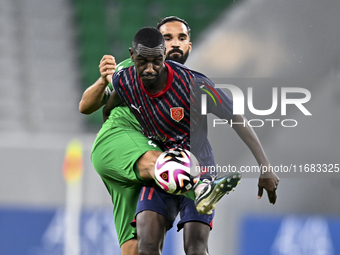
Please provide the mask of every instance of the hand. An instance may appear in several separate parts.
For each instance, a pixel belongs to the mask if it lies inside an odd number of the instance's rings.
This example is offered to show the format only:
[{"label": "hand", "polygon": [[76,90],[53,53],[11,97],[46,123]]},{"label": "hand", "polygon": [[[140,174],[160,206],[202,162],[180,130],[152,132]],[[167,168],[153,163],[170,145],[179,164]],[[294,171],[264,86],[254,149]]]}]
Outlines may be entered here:
[{"label": "hand", "polygon": [[262,196],[263,194],[263,189],[265,189],[267,191],[268,197],[270,203],[275,204],[277,196],[276,191],[279,183],[279,179],[277,175],[275,173],[271,172],[266,172],[262,174],[261,174],[259,179],[258,186],[258,196],[259,200]]},{"label": "hand", "polygon": [[114,74],[116,68],[116,64],[115,59],[113,56],[109,55],[104,55],[101,60],[100,62],[99,69],[101,76],[106,85],[110,83],[112,79],[112,75]]}]

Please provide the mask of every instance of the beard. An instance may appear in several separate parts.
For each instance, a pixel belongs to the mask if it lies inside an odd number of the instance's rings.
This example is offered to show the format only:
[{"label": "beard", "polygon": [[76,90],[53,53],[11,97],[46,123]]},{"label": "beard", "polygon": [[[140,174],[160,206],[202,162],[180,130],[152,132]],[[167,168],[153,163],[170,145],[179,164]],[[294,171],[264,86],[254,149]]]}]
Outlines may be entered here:
[{"label": "beard", "polygon": [[[172,49],[174,50],[170,50],[166,55],[166,60],[170,60],[183,64],[185,63],[187,59],[189,54],[189,50],[184,53],[183,52],[182,50],[176,49]],[[175,54],[171,56],[172,52],[173,54],[174,52],[181,53],[179,54]]]}]

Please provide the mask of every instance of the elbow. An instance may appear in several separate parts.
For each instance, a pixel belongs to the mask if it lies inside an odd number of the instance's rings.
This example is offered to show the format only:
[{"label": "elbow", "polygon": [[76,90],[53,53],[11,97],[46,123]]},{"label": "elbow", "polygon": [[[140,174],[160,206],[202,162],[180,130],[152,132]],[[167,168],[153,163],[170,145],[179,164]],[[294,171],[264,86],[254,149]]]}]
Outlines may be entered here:
[{"label": "elbow", "polygon": [[91,114],[91,113],[88,108],[89,107],[85,107],[85,105],[81,102],[83,101],[80,101],[79,106],[79,112],[83,114],[88,114],[86,115],[90,114]]},{"label": "elbow", "polygon": [[78,108],[80,113],[85,114],[85,112],[81,104],[82,103],[79,103],[79,107]]}]

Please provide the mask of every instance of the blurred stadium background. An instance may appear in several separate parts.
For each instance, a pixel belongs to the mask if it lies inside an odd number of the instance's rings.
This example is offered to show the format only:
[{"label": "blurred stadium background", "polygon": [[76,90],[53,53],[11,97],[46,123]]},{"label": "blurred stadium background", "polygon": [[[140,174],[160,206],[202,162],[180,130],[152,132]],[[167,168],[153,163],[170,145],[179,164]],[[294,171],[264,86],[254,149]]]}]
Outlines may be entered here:
[{"label": "blurred stadium background", "polygon": [[[263,126],[255,129],[273,165],[339,164],[340,74],[340,4],[339,0],[319,1],[315,0],[305,1],[292,0],[282,1],[259,0],[227,1],[214,0],[206,1],[157,1],[53,0],[0,0],[0,229],[0,255],[83,254],[120,254],[113,227],[111,199],[90,161],[91,146],[101,125],[101,115],[86,116],[79,113],[78,105],[83,91],[99,77],[98,64],[103,54],[113,54],[118,62],[128,57],[128,48],[135,32],[142,26],[153,26],[164,16],[175,15],[187,20],[192,29],[193,50],[187,63],[188,67],[203,72],[218,83],[233,83],[245,92],[247,87],[254,87],[254,105],[258,108],[269,109],[271,87],[303,87],[311,91],[312,99],[306,105],[312,116],[305,116],[295,109],[290,110],[286,118],[298,120],[298,127],[292,128]],[[209,244],[211,254],[252,255],[340,255],[340,182],[339,173],[308,174],[298,175],[278,173],[281,177],[276,206],[270,205],[265,196],[257,201],[257,178],[244,178],[236,191],[219,203]],[[256,165],[254,159],[230,128],[210,127],[209,136],[215,150],[216,162],[220,165]],[[170,231],[164,251],[164,255],[183,254],[182,233]],[[247,113],[247,118],[259,118]],[[73,172],[67,173],[73,163]],[[283,118],[277,113],[274,118]]]}]

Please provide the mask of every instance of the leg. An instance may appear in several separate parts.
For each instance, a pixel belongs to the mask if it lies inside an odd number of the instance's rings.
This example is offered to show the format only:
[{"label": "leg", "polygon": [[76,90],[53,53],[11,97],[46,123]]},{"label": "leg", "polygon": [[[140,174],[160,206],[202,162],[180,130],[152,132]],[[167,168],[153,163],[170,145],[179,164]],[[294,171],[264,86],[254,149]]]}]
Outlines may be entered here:
[{"label": "leg", "polygon": [[[231,173],[221,178],[204,183],[201,182],[195,189],[190,191],[185,196],[195,200],[196,206],[197,211],[202,214],[212,214],[217,202],[226,194],[229,194],[229,192],[234,190],[239,183],[241,178],[241,174],[237,172],[235,173]],[[155,164],[159,156],[163,152],[159,151],[147,151],[139,158],[136,164],[135,169],[140,177],[146,180],[154,179],[154,170]]]},{"label": "leg", "polygon": [[139,255],[161,255],[163,247],[165,236],[167,231],[171,226],[169,222],[161,215],[153,211],[148,211],[148,210],[140,213],[136,216],[137,228],[138,247]]},{"label": "leg", "polygon": [[121,245],[121,255],[139,255],[138,250],[138,243],[137,239],[130,239]]},{"label": "leg", "polygon": [[[136,235],[136,229],[129,224],[133,219],[135,215],[138,200],[143,181],[138,172],[135,168],[137,160],[146,152],[153,149],[160,150],[158,147],[150,146],[149,139],[145,138],[141,133],[133,129],[121,128],[112,128],[109,124],[106,130],[102,128],[95,141],[92,151],[91,158],[93,165],[97,172],[101,177],[106,187],[112,198],[115,227],[119,243],[123,254],[138,254]],[[105,123],[103,127],[107,126]]]},{"label": "leg", "polygon": [[184,224],[183,237],[185,254],[188,255],[207,255],[209,254],[208,249],[208,240],[210,232],[210,226],[206,224],[199,222],[188,222]]},{"label": "leg", "polygon": [[183,238],[184,242],[184,248],[186,255],[208,255],[208,240],[210,232],[212,228],[212,221],[215,214],[199,214],[196,209],[194,201],[185,197],[181,197],[179,200],[180,218],[181,218],[178,224],[178,231],[182,228],[184,228]]},{"label": "leg", "polygon": [[147,180],[154,179],[154,170],[156,161],[159,156],[162,152],[163,151],[158,151],[152,150],[154,151],[148,151],[141,156],[138,160],[136,164],[139,172],[139,174],[143,179]]},{"label": "leg", "polygon": [[146,186],[142,188],[137,206],[136,215],[137,234],[139,250],[140,255],[147,254],[161,254],[162,249],[166,232],[171,228],[179,212],[178,201],[179,196],[170,195],[156,186],[150,187]]}]

